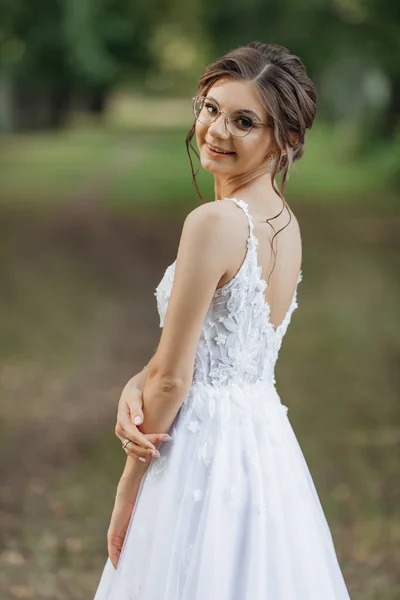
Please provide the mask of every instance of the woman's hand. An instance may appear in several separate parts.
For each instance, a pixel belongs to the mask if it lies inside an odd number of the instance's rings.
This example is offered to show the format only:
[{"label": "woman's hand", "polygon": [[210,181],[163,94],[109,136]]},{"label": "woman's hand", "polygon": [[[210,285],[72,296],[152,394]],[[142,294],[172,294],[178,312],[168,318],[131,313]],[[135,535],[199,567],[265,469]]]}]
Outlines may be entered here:
[{"label": "woman's hand", "polygon": [[126,438],[132,441],[124,448],[127,455],[137,458],[143,462],[150,462],[153,457],[157,457],[160,455],[155,445],[167,440],[171,440],[170,436],[166,433],[143,434],[139,430],[137,426],[143,422],[143,414],[142,410],[143,404],[142,392],[135,384],[134,379],[130,379],[123,389],[118,405],[117,420],[115,431],[116,435],[123,443]]},{"label": "woman's hand", "polygon": [[136,500],[140,484],[135,485],[130,487],[129,491],[120,489],[121,483],[120,484],[116,496],[113,510],[107,536],[108,554],[114,568],[116,570],[132,513]]}]

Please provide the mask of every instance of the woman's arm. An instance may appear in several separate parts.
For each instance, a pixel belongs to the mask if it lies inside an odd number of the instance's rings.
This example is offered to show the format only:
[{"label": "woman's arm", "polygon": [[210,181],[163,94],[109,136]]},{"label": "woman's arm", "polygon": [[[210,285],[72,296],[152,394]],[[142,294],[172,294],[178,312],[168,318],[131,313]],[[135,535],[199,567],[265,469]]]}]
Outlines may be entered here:
[{"label": "woman's arm", "polygon": [[131,379],[132,384],[143,393],[145,383],[147,375],[148,370],[151,362],[151,359],[148,364],[138,373],[133,377]]},{"label": "woman's arm", "polygon": [[144,421],[140,428],[143,433],[165,431],[169,430],[192,384],[196,352],[204,321],[218,283],[226,271],[231,251],[231,227],[232,203],[210,202],[199,207],[192,211],[185,220],[178,249],[173,282],[159,344],[148,368],[143,391],[143,407]]},{"label": "woman's arm", "polygon": [[[192,383],[195,357],[203,323],[219,280],[225,273],[231,250],[231,234],[230,217],[232,209],[231,203],[211,202],[198,207],[189,214],[184,223],[178,250],[173,284],[159,344],[146,370],[137,377],[138,385],[143,385],[143,411],[144,419],[139,431],[145,434],[152,432],[168,432],[183,403]],[[148,468],[147,464],[128,457],[121,480],[125,486],[136,485]]]},{"label": "woman's arm", "polygon": [[152,456],[158,455],[156,445],[169,438],[168,434],[164,433],[157,433],[145,434],[140,432],[138,427],[143,421],[143,391],[150,362],[137,374],[130,379],[125,386],[121,394],[118,405],[117,418],[115,433],[122,443],[128,438],[132,443],[125,447],[125,452],[135,458],[139,458],[143,461],[151,460]]}]

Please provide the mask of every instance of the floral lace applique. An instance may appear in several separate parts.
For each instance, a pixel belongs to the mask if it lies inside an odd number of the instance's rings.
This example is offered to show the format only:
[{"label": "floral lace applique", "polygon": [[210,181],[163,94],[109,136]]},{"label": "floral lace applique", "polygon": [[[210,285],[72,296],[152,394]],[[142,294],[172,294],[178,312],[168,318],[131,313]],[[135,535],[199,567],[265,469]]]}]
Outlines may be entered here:
[{"label": "floral lace applique", "polygon": [[224,490],[224,493],[229,504],[232,505],[234,504],[238,494],[237,495],[237,490],[235,486],[229,485],[231,486],[227,486]]},{"label": "floral lace applique", "polygon": [[189,430],[190,431],[194,433],[198,433],[197,432],[200,428],[200,424],[196,421],[190,421],[188,428]]},{"label": "floral lace applique", "polygon": [[203,493],[201,489],[195,489],[192,494],[193,498],[194,501],[197,502],[201,501],[203,497]]},{"label": "floral lace applique", "polygon": [[223,316],[219,317],[218,321],[224,325],[228,332],[235,333],[237,332],[239,327],[238,324],[231,314],[227,316]]},{"label": "floral lace applique", "polygon": [[[288,310],[281,324],[275,329],[270,320],[270,307],[265,298],[266,282],[262,277],[262,270],[257,256],[258,240],[253,232],[254,226],[246,201],[230,198],[245,214],[248,221],[249,231],[246,246],[246,253],[237,273],[226,285],[216,289],[204,320],[195,358],[193,382],[201,382],[216,386],[227,385],[233,382],[250,383],[260,380],[272,380],[279,351],[293,312],[298,307],[297,298],[297,285]],[[163,326],[173,283],[176,260],[166,270],[155,292],[160,320],[160,326]],[[296,284],[303,279],[301,270]]]},{"label": "floral lace applique", "polygon": [[212,464],[214,458],[216,446],[215,442],[213,438],[209,437],[200,447],[198,451],[198,456],[200,460],[202,460],[205,466],[208,467]]},{"label": "floral lace applique", "polygon": [[194,544],[192,543],[183,551],[181,561],[181,567],[185,575],[188,571],[191,559],[193,552]]},{"label": "floral lace applique", "polygon": [[227,336],[221,333],[219,333],[214,339],[217,345],[224,345],[226,341],[227,337]]},{"label": "floral lace applique", "polygon": [[213,385],[221,385],[229,379],[233,372],[234,367],[231,365],[220,364],[209,371],[208,375]]},{"label": "floral lace applique", "polygon": [[215,414],[216,409],[214,396],[209,394],[207,390],[203,388],[202,390],[198,390],[193,396],[191,402],[191,407],[194,415],[201,421],[212,418]]},{"label": "floral lace applique", "polygon": [[266,514],[267,510],[265,503],[261,503],[257,506],[257,510],[258,514],[262,516]]},{"label": "floral lace applique", "polygon": [[151,463],[146,473],[146,481],[151,481],[158,477],[164,470],[166,466],[167,462],[167,456],[159,456],[161,457],[156,457],[152,459]]},{"label": "floral lace applique", "polygon": [[128,594],[128,600],[140,600],[140,596],[142,588],[142,584],[141,583],[138,579],[134,578],[130,579],[129,577],[129,583],[127,584],[128,590],[127,588]]}]

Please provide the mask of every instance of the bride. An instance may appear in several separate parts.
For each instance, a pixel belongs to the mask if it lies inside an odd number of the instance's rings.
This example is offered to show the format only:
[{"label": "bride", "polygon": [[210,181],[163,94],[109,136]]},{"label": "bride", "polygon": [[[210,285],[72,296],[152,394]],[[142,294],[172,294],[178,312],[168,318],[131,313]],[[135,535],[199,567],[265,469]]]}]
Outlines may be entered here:
[{"label": "bride", "polygon": [[[190,212],[184,223],[176,260],[168,267],[155,292],[162,330],[157,350],[147,366],[126,384],[119,402],[116,433],[127,456],[124,470],[119,482],[108,532],[108,556],[94,600],[349,600],[348,592],[339,566],[330,530],[305,460],[278,393],[274,373],[281,345],[297,303],[297,287],[302,278],[302,249],[299,223],[282,194],[292,163],[303,156],[306,130],[311,128],[316,113],[316,90],[300,59],[283,46],[254,42],[228,53],[207,67],[201,76],[193,103],[194,121],[186,140],[194,184],[196,180],[190,150],[195,150],[202,167],[214,176],[215,199]],[[190,143],[195,135],[198,153]],[[280,174],[280,187],[274,181]]]}]

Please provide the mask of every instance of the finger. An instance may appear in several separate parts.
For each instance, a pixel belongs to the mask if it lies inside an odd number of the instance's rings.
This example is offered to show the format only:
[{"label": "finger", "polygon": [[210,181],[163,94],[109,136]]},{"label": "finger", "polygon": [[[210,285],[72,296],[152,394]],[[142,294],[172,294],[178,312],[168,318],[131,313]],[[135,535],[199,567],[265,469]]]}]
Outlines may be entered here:
[{"label": "finger", "polygon": [[127,455],[134,457],[142,458],[146,460],[146,462],[153,457],[158,457],[161,455],[157,449],[151,450],[144,449],[140,446],[131,441],[130,443],[126,445],[124,449]]},{"label": "finger", "polygon": [[145,438],[144,434],[139,431],[136,426],[132,424],[130,413],[130,409],[126,403],[123,403],[121,409],[118,410],[117,421],[116,433],[118,437],[130,439],[136,443],[136,444],[145,448],[156,450],[153,444]]},{"label": "finger", "polygon": [[[143,454],[138,451],[137,454],[141,456],[151,455],[155,457],[158,447],[161,443],[166,442],[172,441],[172,437],[168,434],[160,433],[156,433],[154,434],[143,434],[145,438],[153,444],[153,448],[148,449],[138,444],[135,445],[139,447],[145,452]],[[131,441],[135,444],[134,440]],[[123,439],[129,439],[128,437]]]},{"label": "finger", "polygon": [[120,553],[116,549],[114,545],[109,544],[108,549],[108,554],[111,562],[115,570],[116,569],[117,569],[118,562]]},{"label": "finger", "polygon": [[133,412],[131,407],[131,412],[130,417],[133,423],[137,426],[142,424],[143,422],[144,417],[142,411],[139,409]]},{"label": "finger", "polygon": [[[130,440],[131,443],[127,445],[127,448],[132,445],[137,451],[136,453],[141,456],[147,456],[147,457],[156,455],[158,452],[157,448],[149,441],[146,438],[143,434],[137,435],[136,433],[135,435],[127,433],[124,429],[121,436],[120,430],[116,428],[116,435],[120,440],[123,445],[126,439]],[[143,438],[146,443],[146,447],[141,441]],[[136,442],[139,441],[139,443]]]},{"label": "finger", "polygon": [[117,568],[119,560],[119,553],[116,553],[112,555],[111,554],[110,559],[115,570],[117,570]]},{"label": "finger", "polygon": [[119,415],[118,414],[117,421],[115,432],[116,436],[123,442],[124,439],[129,439],[139,446],[145,449],[150,450],[156,450],[156,449],[152,442],[147,439],[134,425],[132,425],[129,418],[127,420]]},{"label": "finger", "polygon": [[133,424],[137,426],[143,423],[144,418],[143,409],[142,411],[143,405],[143,395],[141,391],[136,389],[127,397],[127,404],[130,414],[130,419]]},{"label": "finger", "polygon": [[172,437],[168,434],[162,433],[155,433],[153,434],[145,434],[146,438],[154,444],[159,444],[165,441],[172,441]]},{"label": "finger", "polygon": [[[167,434],[163,434],[144,434],[146,438],[153,442],[154,445],[149,449],[137,444],[131,439],[128,444],[125,445],[124,449],[129,456],[135,457],[135,456],[144,462],[148,462],[154,457],[159,457],[160,455],[158,450],[158,446],[165,441],[172,441],[172,438]],[[123,436],[118,436],[122,444],[123,445],[128,438]]]},{"label": "finger", "polygon": [[127,404],[123,403],[118,412],[116,430],[116,434],[123,443],[123,439],[130,439],[135,443],[145,449],[152,450],[156,450],[155,444],[171,439],[168,433],[144,434],[138,430],[136,426],[132,425],[129,408]]}]

